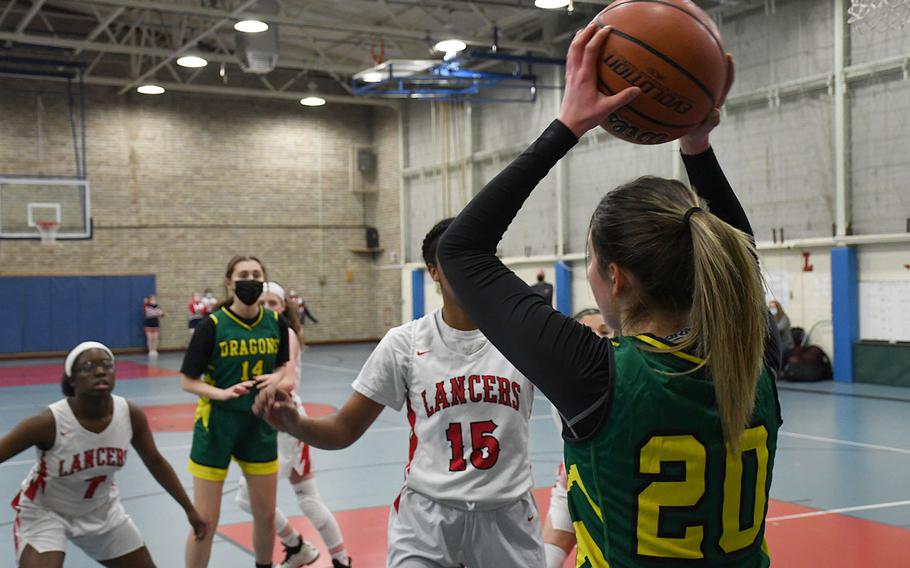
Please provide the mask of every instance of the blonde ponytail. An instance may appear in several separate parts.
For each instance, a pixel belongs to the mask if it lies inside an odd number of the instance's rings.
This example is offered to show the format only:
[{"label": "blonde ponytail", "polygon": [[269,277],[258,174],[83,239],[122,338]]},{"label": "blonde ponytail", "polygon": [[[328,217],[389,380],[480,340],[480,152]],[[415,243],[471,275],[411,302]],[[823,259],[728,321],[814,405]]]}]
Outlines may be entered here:
[{"label": "blonde ponytail", "polygon": [[754,247],[749,236],[706,212],[697,212],[689,218],[694,262],[693,297],[690,319],[692,330],[685,343],[693,345],[706,362],[713,382],[725,439],[730,446],[735,448],[753,412],[757,382],[762,368],[766,324],[763,289]]},{"label": "blonde ponytail", "polygon": [[626,315],[629,323],[659,312],[679,317],[689,316],[691,332],[674,346],[674,350],[693,352],[704,359],[702,366],[706,366],[713,382],[725,441],[735,449],[754,409],[756,385],[762,368],[766,325],[763,289],[754,247],[749,236],[700,208],[697,195],[679,181],[647,176],[614,189],[603,198],[592,216],[589,236],[603,274],[610,263],[614,262],[633,273],[638,281],[639,304]]}]

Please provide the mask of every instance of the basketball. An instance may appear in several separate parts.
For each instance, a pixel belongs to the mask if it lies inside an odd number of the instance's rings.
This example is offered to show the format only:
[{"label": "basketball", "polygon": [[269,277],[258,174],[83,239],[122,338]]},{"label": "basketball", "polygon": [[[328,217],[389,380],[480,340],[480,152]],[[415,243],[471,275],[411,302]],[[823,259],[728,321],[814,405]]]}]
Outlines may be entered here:
[{"label": "basketball", "polygon": [[610,115],[607,130],[616,137],[638,144],[653,145],[675,140],[703,122],[722,97],[727,77],[725,54],[719,31],[709,16],[690,0],[617,0],[598,14],[594,21],[600,26],[612,26],[613,30],[606,43],[599,69],[599,88],[606,94],[615,94],[630,86],[638,86],[643,94],[627,106]]}]

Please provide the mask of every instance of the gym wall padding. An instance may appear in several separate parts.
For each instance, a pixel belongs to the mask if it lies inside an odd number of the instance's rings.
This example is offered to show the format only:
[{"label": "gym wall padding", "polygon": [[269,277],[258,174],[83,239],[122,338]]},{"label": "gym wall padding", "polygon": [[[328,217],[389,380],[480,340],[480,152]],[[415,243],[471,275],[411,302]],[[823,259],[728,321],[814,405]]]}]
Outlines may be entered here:
[{"label": "gym wall padding", "polygon": [[412,270],[412,319],[418,319],[425,314],[425,301],[424,282],[425,270],[422,268]]},{"label": "gym wall padding", "polygon": [[865,341],[854,344],[854,380],[859,382],[895,386],[910,387],[910,343],[892,343]]},{"label": "gym wall padding", "polygon": [[555,262],[555,277],[556,309],[566,315],[570,316],[574,314],[572,291],[572,273],[571,268],[566,262]]},{"label": "gym wall padding", "polygon": [[833,366],[834,380],[840,382],[853,382],[854,362],[853,346],[859,339],[859,310],[857,253],[855,247],[836,247],[831,250],[832,306],[832,316],[834,340]]},{"label": "gym wall padding", "polygon": [[155,275],[97,275],[93,276],[20,276],[0,277],[0,297],[6,306],[3,311],[8,318],[0,328],[0,354],[31,353],[57,351],[67,351],[80,342],[88,340],[100,341],[113,349],[144,346],[142,300],[146,296],[156,291]]}]

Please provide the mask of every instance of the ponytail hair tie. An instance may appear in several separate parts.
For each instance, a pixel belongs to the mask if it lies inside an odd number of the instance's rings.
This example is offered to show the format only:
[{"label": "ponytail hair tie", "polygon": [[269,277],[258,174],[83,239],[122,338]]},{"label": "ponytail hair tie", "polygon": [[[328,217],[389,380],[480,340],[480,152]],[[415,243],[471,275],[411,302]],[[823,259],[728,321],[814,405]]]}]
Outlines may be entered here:
[{"label": "ponytail hair tie", "polygon": [[700,212],[704,209],[697,207],[692,207],[688,209],[684,215],[683,220],[683,224],[687,226],[689,225],[691,216],[696,212]]}]

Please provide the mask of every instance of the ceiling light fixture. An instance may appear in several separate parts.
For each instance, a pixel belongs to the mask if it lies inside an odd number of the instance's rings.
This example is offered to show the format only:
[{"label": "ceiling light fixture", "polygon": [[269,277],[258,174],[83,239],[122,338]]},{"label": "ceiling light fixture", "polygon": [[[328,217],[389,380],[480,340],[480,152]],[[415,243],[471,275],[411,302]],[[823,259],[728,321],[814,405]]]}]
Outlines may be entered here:
[{"label": "ceiling light fixture", "polygon": [[177,59],[177,64],[182,67],[191,68],[200,68],[204,67],[208,64],[207,60],[201,57],[194,55],[187,55],[181,57]]},{"label": "ceiling light fixture", "polygon": [[268,23],[258,20],[242,20],[234,23],[234,30],[247,33],[260,33],[269,29]]},{"label": "ceiling light fixture", "polygon": [[308,96],[300,99],[300,104],[305,106],[314,107],[322,106],[326,104],[326,100],[318,96]]},{"label": "ceiling light fixture", "polygon": [[539,8],[546,9],[560,9],[566,7],[570,5],[570,0],[535,0],[535,6]]},{"label": "ceiling light fixture", "polygon": [[380,72],[370,72],[363,75],[362,80],[367,83],[375,83],[383,81],[383,74]]},{"label": "ceiling light fixture", "polygon": [[434,46],[434,49],[439,52],[442,52],[447,54],[452,53],[456,53],[462,51],[467,47],[465,42],[458,39],[452,38],[437,42]]},{"label": "ceiling light fixture", "polygon": [[159,95],[164,93],[165,89],[160,86],[152,84],[148,84],[137,87],[137,92],[147,95]]}]

